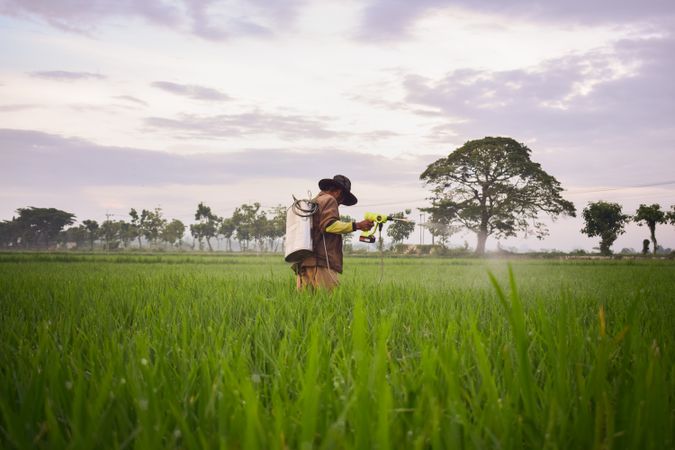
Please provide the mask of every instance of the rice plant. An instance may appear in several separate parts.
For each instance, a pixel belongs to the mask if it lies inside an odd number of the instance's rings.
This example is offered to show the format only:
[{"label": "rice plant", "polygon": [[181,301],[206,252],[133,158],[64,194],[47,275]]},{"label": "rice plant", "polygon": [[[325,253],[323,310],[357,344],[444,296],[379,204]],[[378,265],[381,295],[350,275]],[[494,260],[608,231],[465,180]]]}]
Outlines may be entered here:
[{"label": "rice plant", "polygon": [[387,259],[384,280],[379,284],[379,260],[364,258],[348,258],[342,286],[334,293],[296,293],[290,269],[278,259],[269,257],[150,255],[81,255],[1,254],[0,265],[0,448],[33,448],[342,449],[443,449],[447,448],[560,449],[595,448],[657,449],[674,448],[675,384],[673,357],[675,302],[675,264],[668,261],[513,261],[510,266],[500,261],[425,259]]}]

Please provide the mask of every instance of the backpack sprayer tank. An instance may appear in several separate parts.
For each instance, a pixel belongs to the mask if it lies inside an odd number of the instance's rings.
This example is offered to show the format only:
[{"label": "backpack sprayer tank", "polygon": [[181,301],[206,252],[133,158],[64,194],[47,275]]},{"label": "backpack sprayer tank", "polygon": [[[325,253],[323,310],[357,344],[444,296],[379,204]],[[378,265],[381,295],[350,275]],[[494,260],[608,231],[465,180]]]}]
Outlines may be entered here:
[{"label": "backpack sprayer tank", "polygon": [[294,263],[299,262],[313,254],[313,249],[311,233],[312,221],[312,216],[317,210],[318,205],[310,200],[299,200],[293,197],[294,201],[287,211],[286,222],[285,245],[285,261],[289,263]]}]

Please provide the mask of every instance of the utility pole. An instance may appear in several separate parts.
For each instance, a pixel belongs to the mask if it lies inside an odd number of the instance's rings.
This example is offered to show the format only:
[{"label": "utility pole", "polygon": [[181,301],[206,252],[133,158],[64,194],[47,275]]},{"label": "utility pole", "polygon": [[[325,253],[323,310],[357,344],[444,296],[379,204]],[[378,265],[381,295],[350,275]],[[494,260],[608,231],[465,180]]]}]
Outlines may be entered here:
[{"label": "utility pole", "polygon": [[425,224],[424,219],[425,215],[424,213],[420,213],[420,220],[419,224],[420,228],[420,245],[423,245],[424,243],[424,228]]},{"label": "utility pole", "polygon": [[426,226],[426,214],[423,213],[422,217],[423,221],[422,220],[423,226],[422,231],[423,229],[422,238],[422,243],[424,246],[424,230]]}]

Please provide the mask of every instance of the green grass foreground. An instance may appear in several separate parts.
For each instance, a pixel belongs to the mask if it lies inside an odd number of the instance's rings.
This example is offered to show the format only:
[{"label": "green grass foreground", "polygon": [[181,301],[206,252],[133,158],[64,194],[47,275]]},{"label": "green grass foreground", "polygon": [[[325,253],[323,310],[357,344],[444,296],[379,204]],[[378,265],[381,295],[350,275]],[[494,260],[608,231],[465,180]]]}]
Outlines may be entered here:
[{"label": "green grass foreground", "polygon": [[513,261],[511,280],[505,261],[436,259],[385,259],[381,284],[379,258],[347,258],[343,284],[333,296],[295,293],[292,274],[280,257],[0,254],[0,448],[275,449],[675,449],[675,370],[673,351],[675,336],[675,264],[671,261]]}]

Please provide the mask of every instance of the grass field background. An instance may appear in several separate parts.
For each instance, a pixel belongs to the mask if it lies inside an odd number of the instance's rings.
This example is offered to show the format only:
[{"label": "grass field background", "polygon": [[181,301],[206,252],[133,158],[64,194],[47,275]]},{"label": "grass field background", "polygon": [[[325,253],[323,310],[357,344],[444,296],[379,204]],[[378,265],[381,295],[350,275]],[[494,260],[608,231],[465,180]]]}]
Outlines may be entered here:
[{"label": "grass field background", "polygon": [[166,255],[0,254],[0,448],[104,448],[381,449],[398,448],[675,449],[675,369],[673,351],[675,336],[675,264],[671,261],[594,261],[516,260],[508,265],[504,260],[401,258],[385,260],[382,282],[378,258],[347,258],[341,287],[333,294],[296,294],[292,274],[280,257]]}]

